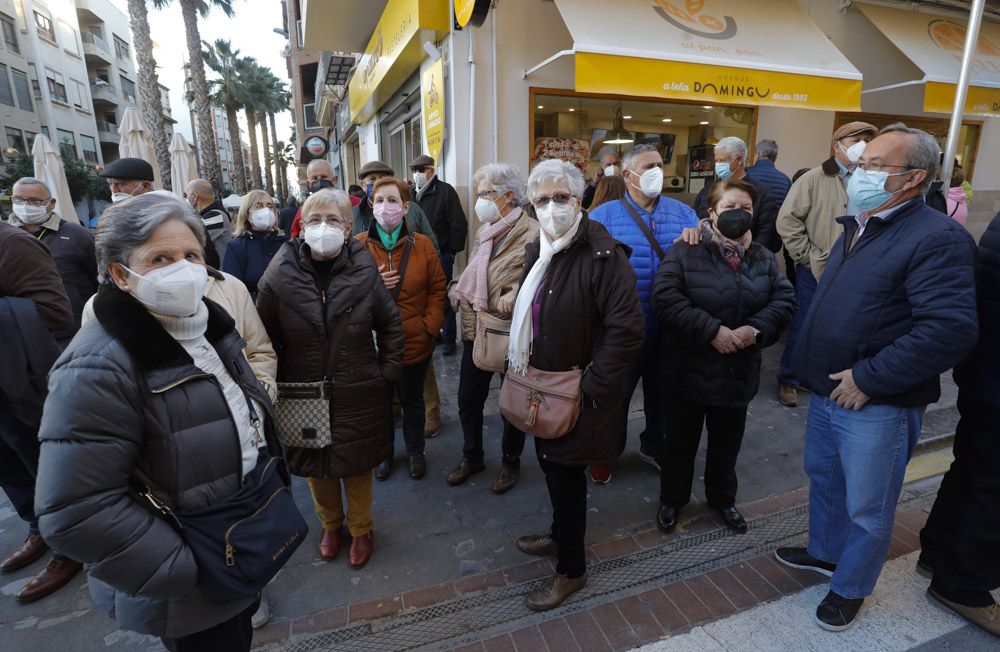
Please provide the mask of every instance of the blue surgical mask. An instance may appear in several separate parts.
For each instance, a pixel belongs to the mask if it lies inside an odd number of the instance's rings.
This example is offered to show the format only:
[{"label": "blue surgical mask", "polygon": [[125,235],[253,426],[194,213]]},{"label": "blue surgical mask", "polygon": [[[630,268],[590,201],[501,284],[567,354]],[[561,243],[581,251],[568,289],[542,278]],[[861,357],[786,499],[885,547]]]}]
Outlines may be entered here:
[{"label": "blue surgical mask", "polygon": [[716,176],[721,180],[725,180],[732,176],[732,171],[730,167],[731,164],[728,162],[715,162],[714,167]]},{"label": "blue surgical mask", "polygon": [[369,199],[371,199],[373,193],[374,183],[368,183],[366,186],[366,193]]},{"label": "blue surgical mask", "polygon": [[858,166],[849,178],[846,190],[850,203],[863,211],[870,211],[884,204],[895,194],[900,191],[892,192],[885,189],[885,183],[890,176],[897,176],[910,173],[910,171],[891,174],[883,171],[868,171]]}]

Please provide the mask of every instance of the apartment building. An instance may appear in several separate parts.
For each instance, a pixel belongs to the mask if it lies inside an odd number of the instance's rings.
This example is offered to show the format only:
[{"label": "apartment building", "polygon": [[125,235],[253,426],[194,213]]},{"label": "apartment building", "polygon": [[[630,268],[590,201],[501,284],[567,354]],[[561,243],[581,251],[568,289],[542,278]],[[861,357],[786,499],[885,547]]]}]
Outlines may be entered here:
[{"label": "apartment building", "polygon": [[3,132],[0,136],[0,165],[8,163],[21,152],[27,151],[35,136],[41,129],[40,107],[32,90],[32,79],[29,75],[29,62],[24,43],[26,39],[18,26],[19,22],[12,0],[0,0],[0,30],[2,37],[0,44],[0,122],[3,126]]},{"label": "apartment building", "polygon": [[[306,50],[303,45],[303,26],[301,0],[282,0],[283,18],[283,26],[288,39],[286,55],[288,77],[291,81],[291,101],[290,110],[295,131],[296,161],[297,165],[299,190],[303,192],[307,190],[306,171],[307,163],[315,157],[304,149],[304,145],[311,136],[319,136],[327,140],[329,128],[321,124],[317,119],[316,83],[323,51]],[[279,140],[285,140],[284,136],[279,133]]]}]

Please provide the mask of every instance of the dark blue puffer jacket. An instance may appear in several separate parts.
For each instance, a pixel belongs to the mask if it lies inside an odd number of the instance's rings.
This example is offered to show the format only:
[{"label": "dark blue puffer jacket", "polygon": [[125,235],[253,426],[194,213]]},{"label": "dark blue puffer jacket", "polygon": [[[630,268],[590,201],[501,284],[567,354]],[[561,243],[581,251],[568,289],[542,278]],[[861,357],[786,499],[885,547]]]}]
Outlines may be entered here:
[{"label": "dark blue puffer jacket", "polygon": [[1000,213],[993,219],[980,240],[976,265],[976,280],[980,339],[972,354],[956,368],[954,376],[963,395],[967,394],[974,399],[995,409],[1000,409],[1000,340],[996,339],[1000,331]]},{"label": "dark blue puffer jacket", "polygon": [[757,185],[766,187],[774,200],[776,206],[779,211],[789,191],[792,182],[789,177],[777,169],[773,161],[766,159],[758,159],[755,164],[746,168],[746,172]]},{"label": "dark blue puffer jacket", "polygon": [[248,230],[228,243],[222,270],[242,280],[246,285],[253,299],[256,300],[258,283],[271,260],[287,239],[285,235],[277,231],[268,231],[264,232]]},{"label": "dark blue puffer jacket", "polygon": [[920,408],[940,398],[939,375],[963,360],[974,346],[978,330],[974,275],[975,243],[962,226],[927,206],[919,196],[883,219],[871,218],[853,250],[845,251],[859,227],[852,215],[838,218],[846,232],[836,241],[792,355],[795,375],[811,392],[828,397],[840,382],[831,380],[828,375],[852,368],[855,384],[877,404]]},{"label": "dark blue puffer jacket", "polygon": [[684,228],[697,226],[698,220],[694,211],[689,207],[675,200],[660,196],[651,214],[639,207],[627,194],[625,200],[606,202],[589,213],[590,219],[604,225],[611,237],[631,247],[630,263],[637,277],[637,289],[646,321],[646,337],[655,337],[660,330],[651,303],[652,285],[661,262],[644,234],[621,201],[627,201],[646,222],[663,251],[668,251],[674,240],[680,236]]}]

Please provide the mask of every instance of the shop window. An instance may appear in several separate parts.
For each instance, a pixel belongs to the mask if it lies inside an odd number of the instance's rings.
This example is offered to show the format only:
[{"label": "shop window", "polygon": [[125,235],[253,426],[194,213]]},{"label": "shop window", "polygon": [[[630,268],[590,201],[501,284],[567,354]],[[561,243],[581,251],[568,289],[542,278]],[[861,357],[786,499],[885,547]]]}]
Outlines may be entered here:
[{"label": "shop window", "polygon": [[40,38],[42,38],[54,44],[56,43],[56,38],[51,19],[47,16],[36,11],[34,11],[34,20],[37,32]]},{"label": "shop window", "polygon": [[71,158],[75,159],[77,156],[74,133],[67,130],[57,129],[58,144],[61,156],[64,159]]},{"label": "shop window", "polygon": [[12,68],[11,71],[18,102],[18,106],[22,109],[28,111],[33,111],[32,95],[28,81],[27,73]]},{"label": "shop window", "polygon": [[20,51],[14,19],[6,14],[0,13],[0,27],[2,30],[4,42],[7,50],[15,54],[20,54]]},{"label": "shop window", "polygon": [[15,106],[14,99],[9,79],[7,66],[3,64],[0,64],[0,103],[10,106]]},{"label": "shop window", "polygon": [[98,158],[96,142],[94,138],[86,135],[81,135],[81,146],[84,160],[89,163],[96,164],[98,163]]},{"label": "shop window", "polygon": [[[533,92],[531,107],[533,128],[531,148],[531,163],[549,158],[562,158],[572,162],[592,179],[602,155],[610,149],[622,156],[635,145],[648,144],[657,148],[664,160],[664,192],[695,195],[706,181],[714,176],[713,148],[716,142],[726,136],[738,136],[752,148],[752,132],[755,115],[754,109],[727,105],[707,105],[609,98],[597,96]],[[619,128],[631,142],[612,144],[606,143]],[[620,126],[615,124],[618,110],[621,114]]]},{"label": "shop window", "polygon": [[[945,150],[947,135],[950,124],[949,119],[875,114],[837,113],[835,120],[834,130],[849,122],[859,120],[867,122],[880,129],[897,122],[902,122],[909,127],[920,129],[933,135],[938,142],[942,152]],[[982,124],[977,122],[965,121],[960,129],[956,157],[962,167],[965,178],[971,183],[975,167]]]}]

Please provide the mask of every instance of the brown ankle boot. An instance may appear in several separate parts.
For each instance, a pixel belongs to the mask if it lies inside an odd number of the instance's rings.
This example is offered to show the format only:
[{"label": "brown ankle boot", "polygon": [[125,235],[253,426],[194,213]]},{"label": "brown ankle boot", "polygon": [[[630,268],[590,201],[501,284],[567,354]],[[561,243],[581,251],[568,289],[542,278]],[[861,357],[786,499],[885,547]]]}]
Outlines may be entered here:
[{"label": "brown ankle boot", "polygon": [[584,587],[587,581],[586,574],[576,578],[569,578],[565,575],[557,574],[546,582],[539,588],[531,593],[526,598],[526,606],[535,611],[545,611],[553,609],[559,606],[572,595]]}]

